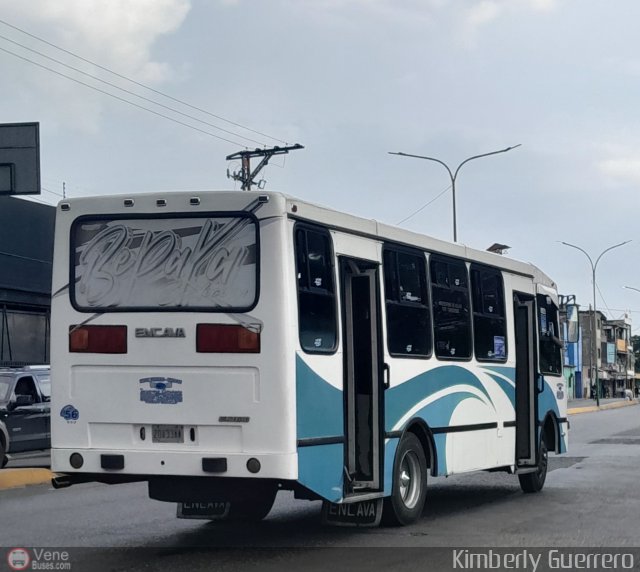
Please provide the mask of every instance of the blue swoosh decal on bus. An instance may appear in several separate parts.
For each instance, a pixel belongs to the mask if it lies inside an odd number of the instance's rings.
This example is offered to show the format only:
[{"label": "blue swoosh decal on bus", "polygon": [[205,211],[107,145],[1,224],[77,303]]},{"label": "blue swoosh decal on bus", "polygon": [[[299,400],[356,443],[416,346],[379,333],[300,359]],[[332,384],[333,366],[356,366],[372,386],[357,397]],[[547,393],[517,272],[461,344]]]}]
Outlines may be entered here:
[{"label": "blue swoosh decal on bus", "polygon": [[332,386],[310,368],[300,357],[296,357],[297,439],[316,437],[340,436],[344,434],[343,405],[343,392]]},{"label": "blue swoosh decal on bus", "polygon": [[439,391],[460,385],[472,386],[482,392],[486,397],[489,403],[493,403],[486,389],[480,380],[470,371],[461,367],[452,365],[439,367],[423,373],[401,384],[386,390],[385,395],[385,426],[387,431],[391,430],[407,411],[421,401]]}]

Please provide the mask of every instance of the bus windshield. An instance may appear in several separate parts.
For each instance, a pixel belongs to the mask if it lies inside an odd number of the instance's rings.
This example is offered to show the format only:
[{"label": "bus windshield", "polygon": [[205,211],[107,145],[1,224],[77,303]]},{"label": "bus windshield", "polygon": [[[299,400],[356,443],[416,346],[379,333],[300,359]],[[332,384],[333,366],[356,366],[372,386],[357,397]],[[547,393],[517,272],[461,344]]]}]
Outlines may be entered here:
[{"label": "bus windshield", "polygon": [[135,311],[163,309],[219,311],[247,311],[257,303],[258,264],[257,259],[258,235],[255,220],[249,216],[234,213],[199,217],[174,215],[169,217],[82,217],[75,221],[71,233],[71,300],[75,308],[82,311]]}]

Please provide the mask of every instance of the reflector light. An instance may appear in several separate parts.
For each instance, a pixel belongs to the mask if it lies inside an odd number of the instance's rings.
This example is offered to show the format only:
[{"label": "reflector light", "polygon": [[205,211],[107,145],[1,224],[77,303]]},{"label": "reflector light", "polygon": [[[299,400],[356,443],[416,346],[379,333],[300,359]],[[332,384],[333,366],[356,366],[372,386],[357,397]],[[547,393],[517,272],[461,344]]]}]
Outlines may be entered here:
[{"label": "reflector light", "polygon": [[206,324],[198,324],[196,331],[196,351],[200,353],[260,353],[260,333],[252,331],[240,325]]},{"label": "reflector light", "polygon": [[83,326],[70,326],[69,335],[69,352],[92,353],[119,354],[127,353],[127,327],[115,325],[102,326],[92,325],[87,325]]}]

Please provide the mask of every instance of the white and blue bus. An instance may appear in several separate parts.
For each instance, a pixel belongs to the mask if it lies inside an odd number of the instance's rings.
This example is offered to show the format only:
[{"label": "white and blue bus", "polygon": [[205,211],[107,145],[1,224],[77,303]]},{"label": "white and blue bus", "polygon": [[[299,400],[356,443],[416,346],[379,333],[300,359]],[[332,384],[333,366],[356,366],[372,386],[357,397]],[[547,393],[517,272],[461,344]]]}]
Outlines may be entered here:
[{"label": "white and blue bus", "polygon": [[325,518],[339,522],[358,515],[360,524],[408,524],[419,518],[426,500],[427,478],[479,470],[503,470],[517,475],[525,492],[541,491],[546,477],[548,452],[566,452],[568,431],[556,285],[535,266],[328,209],[274,192],[203,192],[196,195],[171,193],[83,198],[62,201],[57,208],[52,309],[52,465],[56,487],[90,481],[117,483],[147,480],[150,498],[177,503],[180,517],[258,519],[267,516],[278,490],[293,490],[296,498],[324,500]]}]

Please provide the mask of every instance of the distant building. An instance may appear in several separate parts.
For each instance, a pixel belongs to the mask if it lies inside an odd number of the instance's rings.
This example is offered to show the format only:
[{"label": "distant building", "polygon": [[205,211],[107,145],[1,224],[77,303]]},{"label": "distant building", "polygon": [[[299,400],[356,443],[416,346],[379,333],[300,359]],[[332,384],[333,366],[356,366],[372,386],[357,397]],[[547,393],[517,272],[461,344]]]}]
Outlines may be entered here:
[{"label": "distant building", "polygon": [[[608,320],[602,312],[596,311],[596,360],[601,391],[601,397],[624,397],[625,389],[634,389],[634,370],[635,356],[631,342],[631,320],[627,315],[622,319]],[[580,311],[580,321],[582,333],[582,365],[583,393],[588,398],[591,394],[590,390],[594,382],[591,375],[592,335],[592,311]]]},{"label": "distant building", "polygon": [[[571,343],[565,342],[564,347],[564,355],[563,374],[566,380],[569,399],[578,399],[584,397],[584,388],[582,375],[582,365],[583,361],[582,346],[582,329],[580,329],[579,340],[575,343]],[[566,339],[566,329],[567,323],[563,324],[565,330],[564,339]]]},{"label": "distant building", "polygon": [[631,321],[629,317],[617,320],[607,320],[604,324],[603,328],[605,336],[602,343],[602,354],[605,358],[603,362],[603,384],[607,389],[610,396],[623,397],[626,389],[634,390],[634,354],[631,339]]},{"label": "distant building", "polygon": [[0,196],[0,366],[49,363],[49,331],[54,222],[56,209],[50,206],[7,196]]},{"label": "distant building", "polygon": [[[592,352],[592,332],[593,310],[579,312],[580,323],[582,334],[582,375],[583,397],[591,397],[591,391],[595,383],[592,372],[593,363]],[[600,371],[602,363],[601,354],[602,327],[606,317],[601,311],[595,311],[596,321],[595,335],[596,345],[595,366]]]}]

